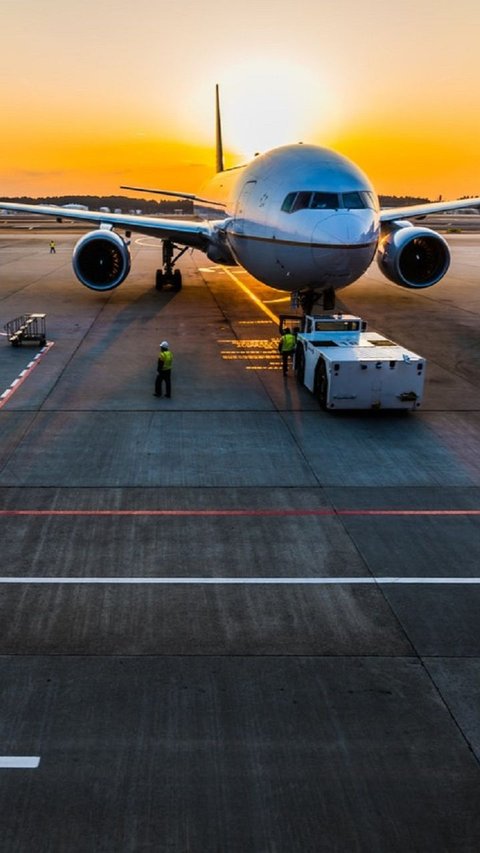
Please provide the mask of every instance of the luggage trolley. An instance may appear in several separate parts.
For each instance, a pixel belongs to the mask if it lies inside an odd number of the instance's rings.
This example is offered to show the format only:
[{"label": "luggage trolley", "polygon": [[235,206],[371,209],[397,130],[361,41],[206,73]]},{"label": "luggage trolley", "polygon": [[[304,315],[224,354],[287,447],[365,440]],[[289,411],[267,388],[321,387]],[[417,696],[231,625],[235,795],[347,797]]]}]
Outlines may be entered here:
[{"label": "luggage trolley", "polygon": [[34,313],[22,315],[8,322],[4,327],[10,343],[14,346],[18,346],[24,343],[32,343],[41,346],[45,346],[46,342],[46,314]]}]

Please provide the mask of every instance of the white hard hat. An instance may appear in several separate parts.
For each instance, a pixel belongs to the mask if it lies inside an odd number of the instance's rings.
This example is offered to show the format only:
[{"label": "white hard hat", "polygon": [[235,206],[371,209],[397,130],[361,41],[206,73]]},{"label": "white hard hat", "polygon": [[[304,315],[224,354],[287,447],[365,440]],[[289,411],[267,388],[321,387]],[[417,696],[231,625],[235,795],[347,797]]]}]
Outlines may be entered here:
[{"label": "white hard hat", "polygon": [[162,341],[160,345],[161,348],[169,348],[169,345],[167,341]]}]

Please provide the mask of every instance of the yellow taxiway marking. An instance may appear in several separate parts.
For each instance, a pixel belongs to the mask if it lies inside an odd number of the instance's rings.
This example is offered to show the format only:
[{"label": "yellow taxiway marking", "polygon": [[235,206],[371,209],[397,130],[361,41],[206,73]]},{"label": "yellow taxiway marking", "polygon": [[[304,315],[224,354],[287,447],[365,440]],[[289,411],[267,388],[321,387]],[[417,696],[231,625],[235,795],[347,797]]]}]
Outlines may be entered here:
[{"label": "yellow taxiway marking", "polygon": [[274,314],[258,297],[254,295],[247,286],[225,267],[221,265],[221,269],[237,284],[262,311],[278,326],[279,322],[279,317]]}]

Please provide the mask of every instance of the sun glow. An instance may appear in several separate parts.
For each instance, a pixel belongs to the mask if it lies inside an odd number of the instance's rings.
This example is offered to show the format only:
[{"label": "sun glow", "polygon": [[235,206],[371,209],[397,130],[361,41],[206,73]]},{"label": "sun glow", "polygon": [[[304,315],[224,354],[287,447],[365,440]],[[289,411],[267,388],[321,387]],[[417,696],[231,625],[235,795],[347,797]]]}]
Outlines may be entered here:
[{"label": "sun glow", "polygon": [[[318,71],[269,57],[237,63],[221,73],[218,78],[221,104],[224,143],[227,153],[228,165],[251,159],[255,154],[280,145],[301,141],[312,141],[320,126],[330,131],[335,124],[339,109],[334,105],[328,80],[320,78]],[[190,122],[198,128],[205,125],[205,101],[213,104],[213,86],[210,80],[203,85],[204,95],[189,116]],[[208,124],[208,130],[211,138],[211,128]]]}]

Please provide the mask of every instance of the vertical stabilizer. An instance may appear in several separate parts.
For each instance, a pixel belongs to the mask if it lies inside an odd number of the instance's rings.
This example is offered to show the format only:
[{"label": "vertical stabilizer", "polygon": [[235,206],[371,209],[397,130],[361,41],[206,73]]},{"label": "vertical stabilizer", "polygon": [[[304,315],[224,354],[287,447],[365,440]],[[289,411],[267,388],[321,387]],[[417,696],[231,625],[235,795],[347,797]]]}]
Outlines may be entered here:
[{"label": "vertical stabilizer", "polygon": [[219,85],[216,83],[216,107],[215,111],[216,123],[216,173],[224,171],[223,150],[222,133],[220,109],[219,92]]}]

